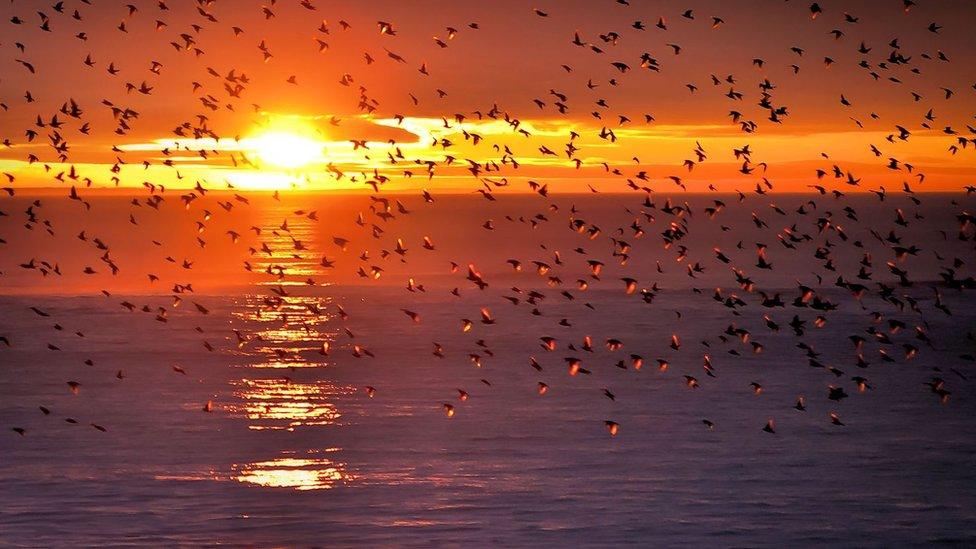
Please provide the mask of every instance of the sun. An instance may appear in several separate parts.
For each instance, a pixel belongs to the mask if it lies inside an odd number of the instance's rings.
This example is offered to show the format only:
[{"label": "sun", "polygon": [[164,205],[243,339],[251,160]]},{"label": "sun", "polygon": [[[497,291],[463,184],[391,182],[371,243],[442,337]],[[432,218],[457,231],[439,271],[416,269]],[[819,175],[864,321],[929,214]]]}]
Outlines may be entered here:
[{"label": "sun", "polygon": [[263,133],[250,140],[249,146],[257,156],[262,163],[278,167],[291,169],[298,168],[314,163],[322,158],[323,146],[315,140],[293,133],[281,131]]},{"label": "sun", "polygon": [[324,148],[323,144],[312,127],[292,121],[283,121],[279,120],[252,136],[245,139],[243,144],[245,149],[253,154],[261,165],[286,169],[298,169],[324,160]]}]

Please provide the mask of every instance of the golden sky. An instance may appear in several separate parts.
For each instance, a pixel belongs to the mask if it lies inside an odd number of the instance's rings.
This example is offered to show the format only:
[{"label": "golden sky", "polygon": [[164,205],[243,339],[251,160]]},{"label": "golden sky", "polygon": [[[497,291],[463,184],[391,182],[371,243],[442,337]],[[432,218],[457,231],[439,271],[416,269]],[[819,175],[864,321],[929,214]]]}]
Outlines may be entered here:
[{"label": "golden sky", "polygon": [[850,192],[872,189],[961,190],[976,174],[973,111],[976,75],[970,30],[976,23],[976,8],[964,2],[924,2],[905,11],[901,2],[822,2],[823,12],[815,18],[803,2],[764,2],[731,6],[726,2],[496,2],[490,6],[453,2],[328,3],[319,1],[64,2],[59,10],[16,0],[0,7],[4,28],[0,66],[0,169],[13,187],[131,187],[210,188],[359,190],[416,191],[422,189],[531,191],[530,181],[553,191],[627,191],[628,185],[659,190],[740,190],[811,191],[810,184]]}]

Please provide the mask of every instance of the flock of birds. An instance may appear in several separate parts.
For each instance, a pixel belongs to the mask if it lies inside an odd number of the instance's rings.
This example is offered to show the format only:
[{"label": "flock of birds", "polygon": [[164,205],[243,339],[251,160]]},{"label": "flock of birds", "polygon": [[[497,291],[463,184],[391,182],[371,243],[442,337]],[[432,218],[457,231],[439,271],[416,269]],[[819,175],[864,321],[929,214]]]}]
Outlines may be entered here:
[{"label": "flock of birds", "polygon": [[[792,110],[777,93],[778,83],[764,76],[755,83],[759,93],[746,93],[739,83],[749,76],[731,73],[726,76],[707,75],[711,85],[731,104],[727,122],[743,136],[743,144],[726,153],[737,162],[738,173],[755,181],[754,190],[738,191],[733,199],[717,198],[699,212],[679,198],[657,198],[662,185],[687,186],[679,175],[660,175],[622,165],[603,164],[603,178],[621,183],[619,191],[634,195],[634,206],[620,213],[625,221],[609,232],[582,218],[585,201],[565,212],[550,199],[550,185],[530,180],[525,191],[537,195],[546,207],[532,218],[519,218],[529,230],[558,216],[565,217],[569,230],[580,234],[585,241],[605,244],[608,256],[577,248],[576,252],[589,274],[570,285],[559,277],[561,267],[579,262],[545,246],[548,257],[530,260],[508,259],[506,269],[534,272],[545,282],[537,289],[512,288],[515,295],[503,297],[514,305],[528,307],[532,315],[543,316],[549,287],[571,302],[596,285],[616,286],[623,293],[650,304],[661,291],[650,273],[639,273],[609,281],[600,276],[611,261],[624,267],[637,249],[633,242],[646,236],[660,239],[659,257],[676,260],[692,279],[711,266],[729,271],[737,289],[714,289],[714,302],[735,318],[759,307],[763,325],[768,331],[792,330],[810,365],[828,371],[836,380],[824,387],[822,398],[837,402],[850,396],[841,381],[850,380],[850,389],[861,393],[872,388],[865,374],[851,376],[836,367],[820,362],[820,354],[802,338],[811,325],[816,328],[826,325],[830,313],[840,306],[826,295],[823,286],[845,289],[855,301],[875,297],[880,310],[867,311],[868,329],[849,338],[855,349],[854,367],[861,371],[871,363],[862,351],[867,342],[879,343],[879,359],[888,362],[912,360],[935,345],[935,337],[922,317],[922,308],[930,307],[927,297],[935,296],[930,306],[943,315],[953,314],[942,298],[942,290],[967,291],[976,288],[976,278],[964,274],[971,257],[944,257],[926,248],[926,243],[911,241],[912,227],[924,223],[919,212],[891,207],[889,219],[875,219],[869,236],[890,252],[890,257],[879,260],[864,252],[856,271],[845,272],[833,261],[838,249],[864,249],[859,235],[849,235],[843,227],[847,220],[860,220],[848,193],[862,190],[861,178],[822,155],[826,166],[810,174],[811,199],[790,213],[771,203],[751,211],[751,222],[757,230],[775,234],[775,244],[756,243],[754,259],[742,260],[742,254],[720,249],[693,250],[686,247],[694,215],[704,216],[707,222],[723,223],[725,210],[748,207],[754,196],[761,201],[775,186],[765,175],[768,167],[747,142],[749,135],[788,121]],[[521,121],[537,116],[557,118],[569,116],[576,108],[572,91],[551,89],[536,97],[527,99],[525,107],[510,110],[497,105],[443,116],[443,127],[456,130],[469,145],[488,155],[484,160],[455,156],[456,144],[443,137],[431,143],[431,158],[407,159],[396,141],[386,144],[360,139],[352,140],[353,149],[367,157],[380,147],[387,146],[382,166],[357,173],[331,163],[321,169],[336,179],[346,179],[359,184],[371,193],[370,207],[348,225],[376,240],[381,261],[377,262],[366,250],[355,259],[348,251],[352,239],[336,234],[331,243],[344,260],[322,256],[321,269],[349,269],[365,280],[378,280],[384,273],[383,261],[407,261],[409,245],[388,231],[393,219],[408,219],[412,211],[395,195],[384,195],[384,187],[396,177],[434,180],[440,171],[461,165],[470,174],[473,190],[491,202],[501,200],[502,192],[513,186],[508,179],[520,169],[519,147],[506,139],[532,140],[533,134]],[[8,111],[30,111],[36,102],[31,84],[58,78],[57,71],[32,61],[34,50],[43,49],[46,34],[65,32],[71,20],[75,29],[96,17],[88,12],[97,4],[113,4],[100,13],[117,14],[121,20],[113,31],[124,37],[134,23],[148,18],[156,32],[172,36],[171,47],[205,65],[211,80],[187,82],[187,89],[199,109],[173,128],[174,137],[200,140],[223,137],[210,123],[213,112],[246,110],[249,89],[254,77],[236,69],[219,70],[207,64],[212,55],[200,46],[200,34],[225,33],[228,47],[241,56],[256,55],[269,64],[276,63],[274,43],[256,37],[258,30],[230,25],[217,15],[218,2],[214,0],[194,0],[195,22],[187,28],[172,28],[168,21],[172,0],[117,5],[107,0],[63,1],[45,5],[13,1],[3,10],[12,13],[3,24],[30,29],[34,42],[13,42],[1,38],[4,56],[12,56],[23,72],[7,75],[26,89],[22,98],[0,98],[1,116],[9,117]],[[31,112],[31,122],[25,129],[3,124],[4,139],[0,154],[45,167],[52,185],[64,187],[66,197],[81,204],[78,215],[88,217],[92,228],[72,237],[79,245],[96,249],[103,265],[85,267],[85,274],[110,271],[114,276],[125,268],[98,234],[98,205],[86,197],[86,189],[94,185],[130,183],[122,178],[126,152],[117,145],[111,149],[116,156],[111,181],[96,181],[71,161],[71,140],[95,135],[95,126],[87,117],[90,106],[79,104],[65,88],[65,101],[54,111]],[[579,31],[567,33],[566,45],[605,60],[612,73],[611,79],[589,78],[580,93],[611,93],[615,87],[627,85],[641,71],[667,73],[670,63],[680,63],[683,46],[668,40],[668,29],[678,25],[699,25],[702,32],[713,32],[736,22],[734,17],[704,14],[690,8],[675,14],[636,18],[629,28],[609,31],[589,41]],[[355,21],[322,19],[323,9],[313,0],[268,0],[267,4],[255,7],[260,24],[274,24],[279,11],[299,5],[315,23],[313,49],[324,54],[361,56],[365,65],[389,63],[395,66],[411,64],[410,57],[397,49],[397,37],[410,30],[396,21]],[[895,36],[888,44],[868,44],[853,39],[849,49],[861,59],[857,66],[865,73],[861,84],[905,88],[906,102],[917,103],[952,100],[973,90],[956,90],[923,79],[926,63],[949,63],[949,54],[942,51],[907,51]],[[127,96],[151,96],[166,67],[156,60],[143,73],[135,69],[124,69],[109,59],[99,59],[84,51],[89,35],[83,31],[76,33],[79,61],[92,71],[104,71],[105,93],[113,98],[102,99],[101,106],[110,111],[115,125],[100,133],[124,145],[127,135],[137,126],[142,113],[127,103]],[[953,154],[968,155],[970,146],[976,147],[976,129],[972,125],[936,127],[935,106],[924,106],[921,119],[890,125],[890,133],[883,141],[870,146],[880,165],[905,176],[901,191],[917,209],[926,198],[915,190],[925,184],[925,174],[919,167],[883,151],[907,146],[917,127],[944,135],[946,149]],[[631,113],[613,113],[608,98],[598,98],[590,117],[597,122],[592,136],[569,130],[564,152],[541,145],[536,153],[578,169],[588,162],[579,154],[581,137],[598,138],[608,146],[617,146],[619,128],[642,123],[652,129],[656,118],[648,112],[639,117]],[[218,189],[199,179],[178,192],[177,199],[201,234],[215,216],[229,218],[252,203],[246,192],[236,189]],[[811,254],[821,267],[808,282],[798,282],[796,294],[788,296],[768,292],[749,270],[772,270],[768,247],[779,245],[786,254]],[[225,237],[236,244],[250,231],[260,244],[249,248],[250,257],[285,258],[308,250],[305,243],[291,235],[287,218],[271,229],[256,226],[227,230]],[[825,39],[837,42],[857,33],[860,16],[826,9],[818,3],[789,2],[798,10],[805,10],[811,20],[834,20],[839,27],[825,33]],[[599,346],[588,336],[580,344],[566,343],[543,333],[538,340],[544,352],[563,352],[569,376],[592,374],[580,355]],[[158,213],[174,192],[164,185],[147,181],[141,184],[147,196],[132,199],[129,221],[135,239],[139,229],[139,217]],[[487,289],[494,282],[479,269],[476,257],[445,259],[445,268],[465,280],[465,285],[448,290],[456,296]],[[410,115],[389,112],[380,99],[357,74],[340,73],[337,84],[359,90],[356,107],[360,113],[373,116],[384,113],[401,122]],[[614,47],[639,35],[645,42],[650,32],[658,32],[669,62],[647,52],[631,60],[619,60],[612,56]],[[955,210],[945,212],[953,217],[957,230],[943,232],[943,238],[970,252],[976,239],[976,215],[962,209],[954,199]],[[930,253],[941,269],[941,281],[922,285],[927,295],[911,294],[917,285],[903,264],[907,258]],[[0,216],[21,215],[24,220],[17,230],[46,232],[55,237],[55,221],[45,214],[46,199],[36,199],[21,213],[0,211]],[[338,52],[333,49],[331,36],[367,26],[379,47],[373,52]],[[435,47],[447,50],[457,39],[475,39],[484,23],[470,22],[445,25],[444,33],[432,39]],[[192,280],[172,281],[173,309],[187,301],[192,314],[210,315],[208,307],[195,297]],[[19,268],[55,279],[62,274],[59,262],[26,257],[17,260]],[[262,272],[253,259],[244,263],[246,271],[278,281],[297,276],[283,263],[268,262]],[[762,353],[763,347],[750,332],[731,324],[718,338],[725,342],[738,340],[752,353]],[[229,157],[235,166],[246,168],[256,163],[245,154],[201,148],[181,151],[208,159]],[[473,120],[504,121],[510,128],[510,134],[498,137],[481,135],[465,124]],[[477,323],[488,325],[497,323],[490,303],[460,322],[461,333],[470,332]],[[946,403],[951,396],[949,374],[934,375],[924,389],[932,392],[938,402]],[[705,353],[702,360],[701,375],[683,375],[685,385],[692,390],[701,387],[705,377],[716,376],[711,356]],[[676,169],[690,171],[709,160],[712,155],[700,142]],[[263,307],[270,311],[280,310],[294,291],[279,285],[264,300]],[[150,312],[164,326],[172,310],[138,305],[129,299],[120,302],[126,310]],[[453,417],[470,395],[466,390],[457,389],[457,401],[440,403],[447,418]],[[807,46],[787,46],[796,63],[789,68],[794,75],[801,71],[800,63],[810,57]],[[524,18],[538,18],[540,25],[562,6],[555,2],[550,9],[525,8]],[[640,370],[647,359],[637,353],[617,362],[618,368]],[[237,330],[226,338],[232,346],[242,347],[254,341],[254,335]],[[374,355],[362,342],[353,341],[347,348],[356,359]],[[914,326],[891,317],[885,311],[915,312],[919,320]],[[907,23],[921,25],[937,39],[942,28],[942,23],[913,20],[909,15]],[[291,249],[271,248],[268,233],[289,236]],[[427,207],[437,207],[437,190],[417,189]],[[188,278],[194,262],[166,255],[166,262],[180,266]],[[179,163],[169,159],[159,162],[144,159],[143,166],[160,165],[171,167],[182,180]],[[8,184],[3,190],[11,197],[17,193],[15,172],[3,172]],[[606,1],[617,9],[630,10],[637,16],[641,10],[626,0]],[[410,278],[405,288],[410,292],[437,291]],[[603,343],[609,353],[620,351],[625,342],[610,337]],[[421,314],[406,306],[402,310],[408,322],[422,323]],[[483,354],[492,355],[488,342],[477,341],[484,353],[468,355],[477,366]],[[797,221],[781,229],[771,216],[784,217],[795,214]],[[685,86],[691,99],[707,91],[705,87],[690,83]],[[315,211],[295,211],[294,215],[309,222],[319,222]],[[882,187],[867,189],[883,204],[890,192]],[[436,79],[435,73],[425,62],[415,69],[425,78]],[[336,304],[332,313],[345,320],[356,313]],[[147,273],[148,283],[154,288],[168,283],[155,273]],[[606,419],[605,426],[610,435],[617,435],[621,427],[614,419]],[[430,252],[436,252],[435,240],[426,236],[419,245]],[[683,344],[678,334],[670,335],[670,349],[679,351]],[[790,310],[788,323],[773,318],[776,309]],[[756,428],[769,433],[777,432],[773,418]],[[798,412],[806,411],[807,398],[800,396],[793,407]],[[407,91],[411,104],[420,106],[422,93]],[[29,309],[39,317],[50,318],[52,313],[36,306]],[[20,344],[0,333],[0,345],[11,347]],[[655,367],[663,372],[669,368],[669,359],[658,358]],[[850,95],[841,95],[840,104],[854,112]],[[68,379],[66,389],[78,395],[82,386]],[[845,425],[838,413],[830,412],[828,420],[835,425]],[[299,75],[290,75],[281,85],[300,85]],[[549,385],[540,381],[535,388],[540,396],[549,392]],[[767,61],[757,56],[752,62],[753,68],[763,69]],[[908,13],[916,5],[912,0],[902,0],[901,7]],[[433,356],[444,357],[444,347],[434,342]],[[950,374],[966,381],[966,373],[951,366]],[[895,340],[892,336],[901,332],[912,334],[912,340]],[[366,385],[364,394],[371,399],[380,389]],[[325,355],[339,351],[325,342],[320,352]],[[912,91],[905,82],[905,74],[917,76]],[[446,98],[448,91],[434,85],[434,96]],[[749,389],[757,395],[764,391],[762,384],[752,383]],[[165,148],[158,152],[165,157],[182,152]],[[532,356],[528,364],[541,372],[542,365]],[[826,56],[820,62],[828,68],[837,61]],[[495,230],[492,219],[484,221],[483,230]],[[555,325],[570,326],[573,319],[561,318]],[[617,397],[608,387],[602,394],[612,401]],[[801,319],[800,314],[812,312],[816,317],[811,321]],[[712,419],[701,420],[708,430],[716,426]],[[210,413],[216,405],[210,400],[202,408]],[[870,112],[871,121],[884,120],[881,114]],[[573,73],[573,66],[559,65],[564,73]],[[102,291],[107,299],[117,299],[108,289]],[[186,375],[185,369],[174,365],[174,373]],[[753,108],[745,106],[747,96],[756,102]],[[114,374],[121,381],[127,376],[121,369]],[[556,28],[542,27],[539,32],[559,32]],[[860,128],[864,122],[852,115],[851,120]],[[974,361],[972,355],[962,355],[959,361]],[[722,231],[735,231],[737,227],[721,225]],[[2,235],[1,246],[15,235]],[[12,429],[23,436],[27,431],[19,426]],[[19,144],[44,145],[40,147],[19,148]],[[333,116],[331,124],[340,125],[342,119]],[[105,432],[105,426],[91,423],[92,427]],[[46,415],[53,412],[41,405],[40,412]],[[202,249],[207,242],[199,235],[198,243]],[[326,313],[310,305],[312,314]],[[968,195],[976,191],[972,186],[963,189]],[[166,243],[154,241],[155,247],[164,248]],[[312,286],[319,282],[311,278],[306,281]],[[217,348],[205,341],[209,351]],[[737,252],[746,248],[740,241]],[[718,192],[717,187],[709,186],[709,191]],[[64,331],[59,323],[53,329]],[[48,343],[51,351],[59,348]],[[590,302],[581,307],[595,307]]]}]

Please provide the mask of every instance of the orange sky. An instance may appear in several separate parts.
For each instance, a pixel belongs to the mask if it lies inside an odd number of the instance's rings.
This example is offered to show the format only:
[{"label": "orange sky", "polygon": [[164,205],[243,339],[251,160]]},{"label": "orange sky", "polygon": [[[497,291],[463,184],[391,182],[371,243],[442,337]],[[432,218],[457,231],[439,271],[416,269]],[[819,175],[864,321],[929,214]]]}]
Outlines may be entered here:
[{"label": "orange sky", "polygon": [[[63,13],[18,1],[0,6],[4,29],[0,60],[0,168],[14,187],[140,187],[148,183],[174,188],[289,188],[370,190],[369,180],[390,191],[491,189],[529,191],[529,181],[548,185],[549,191],[626,190],[628,182],[658,190],[677,190],[675,176],[690,190],[753,190],[765,177],[775,190],[796,191],[818,184],[848,192],[909,184],[916,190],[961,190],[976,174],[973,139],[974,49],[969,31],[976,23],[976,8],[963,2],[928,2],[905,12],[899,2],[821,2],[824,12],[813,20],[805,2],[768,2],[732,7],[720,2],[500,2],[490,8],[457,2],[379,2],[342,4],[280,0],[266,5],[258,2],[137,2],[131,14],[126,2],[65,3]],[[786,108],[776,124],[759,102],[764,81],[772,108]],[[750,133],[731,121],[730,110],[757,125]],[[732,151],[749,145],[749,174]],[[281,157],[307,147],[295,166]],[[912,133],[899,140],[899,125]],[[82,112],[70,115],[72,99]],[[817,169],[829,174],[818,182]]]}]

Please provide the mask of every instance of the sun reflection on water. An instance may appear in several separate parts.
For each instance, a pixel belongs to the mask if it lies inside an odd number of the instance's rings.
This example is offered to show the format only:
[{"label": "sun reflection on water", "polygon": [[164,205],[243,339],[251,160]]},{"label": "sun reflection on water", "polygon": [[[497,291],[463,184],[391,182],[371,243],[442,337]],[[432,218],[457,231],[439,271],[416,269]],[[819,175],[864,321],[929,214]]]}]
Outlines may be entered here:
[{"label": "sun reflection on water", "polygon": [[340,395],[355,393],[355,388],[335,385],[327,381],[300,383],[285,379],[243,379],[231,381],[233,389],[233,396],[240,400],[239,404],[229,404],[225,408],[230,415],[245,418],[249,423],[248,427],[253,430],[292,430],[300,426],[314,426],[335,425],[341,416],[334,402],[335,398]]},{"label": "sun reflection on water", "polygon": [[292,296],[281,298],[270,298],[251,295],[241,296],[232,315],[243,327],[238,338],[238,349],[241,354],[256,359],[247,366],[254,368],[308,368],[328,365],[327,356],[322,350],[324,343],[330,344],[335,340],[337,332],[326,328],[334,319],[335,315],[326,312],[325,308],[332,300],[326,297],[306,296]]},{"label": "sun reflection on water", "polygon": [[332,344],[337,332],[335,311],[328,311],[334,300],[329,296],[315,295],[330,284],[322,280],[330,275],[322,261],[322,245],[314,213],[282,204],[264,212],[264,220],[257,229],[261,244],[253,247],[246,267],[261,278],[253,283],[260,291],[254,294],[240,296],[234,303],[233,317],[237,335],[237,352],[250,358],[248,366],[254,368],[307,368],[327,365],[323,344]]},{"label": "sun reflection on water", "polygon": [[[302,457],[290,455],[275,459],[234,465],[232,479],[242,483],[275,488],[289,488],[301,491],[333,488],[339,484],[346,484],[355,480],[355,475],[349,473],[345,463],[321,457]],[[325,452],[334,452],[339,450],[332,447]]]},{"label": "sun reflection on water", "polygon": [[[254,283],[255,293],[242,295],[234,300],[231,319],[237,346],[230,352],[241,358],[247,373],[230,380],[229,396],[221,408],[232,420],[245,422],[249,431],[295,431],[299,429],[335,429],[342,416],[336,403],[341,396],[355,393],[355,388],[338,384],[326,379],[306,380],[318,373],[314,369],[329,366],[328,351],[335,341],[340,327],[332,297],[320,293],[328,284],[319,281],[328,275],[322,268],[320,243],[309,217],[289,217],[294,211],[283,206],[265,212],[260,248],[253,248],[247,267],[262,278]],[[230,473],[213,474],[215,480],[231,480],[250,485],[301,490],[328,489],[354,480],[345,463],[331,458],[340,448],[297,450],[273,448],[272,457],[230,465]],[[299,380],[271,373],[269,369],[303,370]]]}]

